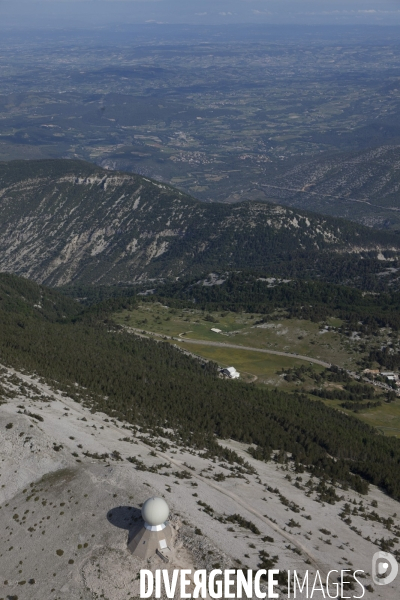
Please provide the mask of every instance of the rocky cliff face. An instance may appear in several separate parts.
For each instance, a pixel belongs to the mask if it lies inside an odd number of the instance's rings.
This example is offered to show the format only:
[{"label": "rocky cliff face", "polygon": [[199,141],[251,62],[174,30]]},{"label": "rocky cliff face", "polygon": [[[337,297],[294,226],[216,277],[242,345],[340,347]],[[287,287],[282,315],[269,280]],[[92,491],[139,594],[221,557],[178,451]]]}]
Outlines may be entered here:
[{"label": "rocky cliff face", "polygon": [[78,161],[56,160],[52,161],[19,161],[0,164],[0,270],[19,274],[43,283],[58,286],[73,282],[98,283],[132,282],[145,279],[177,276],[216,267],[233,268],[259,268],[268,269],[299,254],[316,256],[325,253],[341,255],[371,253],[384,259],[400,251],[400,244],[395,237],[340,220],[264,203],[245,203],[230,205],[201,203],[173,188],[139,176],[103,170],[93,165]]}]

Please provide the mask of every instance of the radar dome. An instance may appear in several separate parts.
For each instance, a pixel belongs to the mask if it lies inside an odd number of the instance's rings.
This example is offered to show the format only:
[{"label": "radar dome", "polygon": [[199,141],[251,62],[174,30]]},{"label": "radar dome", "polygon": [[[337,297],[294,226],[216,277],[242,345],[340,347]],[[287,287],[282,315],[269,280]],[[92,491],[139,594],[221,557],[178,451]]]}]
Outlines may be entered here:
[{"label": "radar dome", "polygon": [[167,521],[169,514],[169,508],[165,500],[159,497],[152,497],[145,502],[142,507],[142,516],[146,524],[153,526],[158,526],[163,524]]}]

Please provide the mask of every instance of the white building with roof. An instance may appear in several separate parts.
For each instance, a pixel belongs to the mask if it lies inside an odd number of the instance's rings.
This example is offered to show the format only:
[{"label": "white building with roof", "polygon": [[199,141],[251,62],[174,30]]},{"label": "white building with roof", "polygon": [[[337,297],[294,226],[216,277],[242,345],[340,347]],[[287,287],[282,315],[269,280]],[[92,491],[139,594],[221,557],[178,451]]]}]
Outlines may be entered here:
[{"label": "white building with roof", "polygon": [[229,367],[221,369],[221,373],[226,376],[232,379],[236,379],[240,377],[240,373],[233,367]]}]

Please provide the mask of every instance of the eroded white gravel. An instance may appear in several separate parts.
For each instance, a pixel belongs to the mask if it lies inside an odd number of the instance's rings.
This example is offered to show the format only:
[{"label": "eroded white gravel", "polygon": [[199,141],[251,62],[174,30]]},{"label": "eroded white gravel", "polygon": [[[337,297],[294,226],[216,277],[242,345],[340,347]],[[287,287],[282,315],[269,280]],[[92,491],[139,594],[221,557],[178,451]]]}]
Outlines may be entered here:
[{"label": "eroded white gravel", "polygon": [[[366,512],[376,511],[380,517],[386,518],[400,512],[400,505],[373,487],[366,498],[351,491],[336,490],[344,499],[333,505],[317,502],[315,492],[307,498],[305,484],[310,476],[306,473],[301,474],[300,489],[294,486],[297,475],[285,466],[253,460],[243,445],[230,441],[224,443],[234,449],[256,468],[257,474],[233,477],[228,464],[202,457],[187,449],[171,446],[162,452],[152,448],[141,440],[147,436],[133,432],[101,413],[93,414],[81,405],[28,375],[9,370],[1,375],[4,386],[19,393],[0,406],[0,599],[40,600],[105,598],[111,600],[126,600],[139,596],[137,573],[141,568],[149,568],[128,553],[126,548],[131,517],[147,497],[155,494],[164,496],[170,505],[176,543],[169,568],[235,567],[244,566],[257,569],[260,549],[278,557],[277,568],[310,572],[311,580],[317,568],[323,574],[332,569],[362,569],[370,574],[372,555],[379,549],[372,541],[382,538],[394,538],[400,527],[399,517],[393,517],[394,525],[391,532],[381,523],[363,519],[361,511],[351,517],[351,524],[347,524],[338,516],[346,502],[362,501]],[[398,588],[395,583],[365,593],[365,598],[398,599]],[[257,535],[235,523],[223,523],[225,516],[238,514],[255,524],[261,533]],[[15,377],[38,388],[47,401],[29,399],[27,390],[20,392]],[[166,463],[157,473],[137,469],[126,457],[135,457],[148,467]],[[100,460],[84,456],[83,452],[109,454],[119,452],[123,460]],[[299,507],[296,513],[282,503],[282,495]],[[150,564],[150,568],[166,568],[157,557]],[[181,479],[178,475],[185,471],[191,473],[191,479]],[[40,415],[43,421],[30,417],[24,411]],[[301,526],[291,526],[287,524],[292,519]],[[324,598],[319,591],[312,598]],[[267,490],[278,488],[281,495]],[[379,503],[376,509],[370,505],[372,501]],[[274,542],[261,540],[268,535]],[[222,472],[226,479],[214,477]],[[363,582],[371,584],[370,575]],[[213,510],[200,505],[200,500]],[[196,527],[202,534],[193,533]],[[360,595],[360,587],[353,593]]]}]

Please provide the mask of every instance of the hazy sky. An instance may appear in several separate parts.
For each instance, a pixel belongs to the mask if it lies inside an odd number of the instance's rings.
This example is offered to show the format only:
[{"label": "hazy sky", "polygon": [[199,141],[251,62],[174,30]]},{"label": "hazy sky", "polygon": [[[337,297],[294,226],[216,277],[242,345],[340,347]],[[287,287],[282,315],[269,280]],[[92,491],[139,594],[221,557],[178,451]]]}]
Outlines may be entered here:
[{"label": "hazy sky", "polygon": [[324,24],[350,24],[400,25],[400,0],[0,0],[0,25],[4,26],[33,25],[77,26],[140,23],[152,21],[163,23],[184,23],[213,24],[250,22],[257,23]]}]

